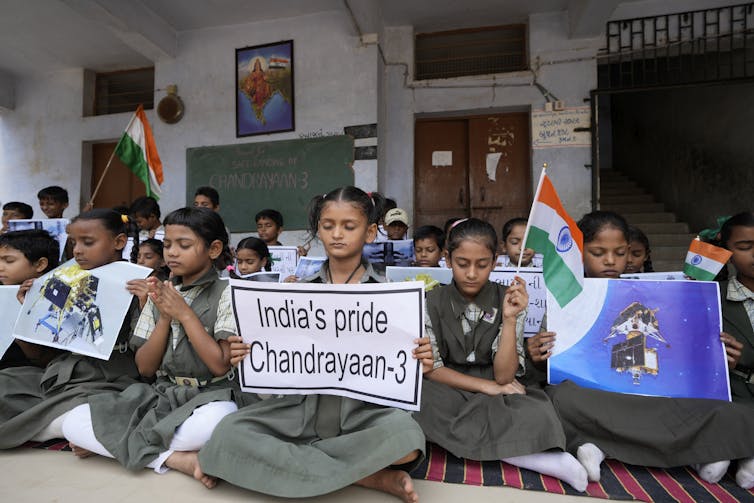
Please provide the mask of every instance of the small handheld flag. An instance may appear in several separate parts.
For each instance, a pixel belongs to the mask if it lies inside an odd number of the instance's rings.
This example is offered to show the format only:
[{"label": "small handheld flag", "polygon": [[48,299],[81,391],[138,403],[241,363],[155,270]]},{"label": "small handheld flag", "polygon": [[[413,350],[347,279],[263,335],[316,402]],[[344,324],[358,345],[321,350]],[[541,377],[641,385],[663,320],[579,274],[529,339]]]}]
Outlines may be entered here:
[{"label": "small handheld flag", "polygon": [[686,257],[684,268],[684,274],[695,279],[705,281],[712,281],[724,266],[732,255],[732,252],[702,241],[697,238],[692,241]]},{"label": "small handheld flag", "polygon": [[554,187],[546,174],[545,165],[540,178],[524,236],[524,248],[531,248],[543,254],[543,274],[545,285],[561,307],[565,306],[583,290],[583,236],[575,222],[564,209]]}]

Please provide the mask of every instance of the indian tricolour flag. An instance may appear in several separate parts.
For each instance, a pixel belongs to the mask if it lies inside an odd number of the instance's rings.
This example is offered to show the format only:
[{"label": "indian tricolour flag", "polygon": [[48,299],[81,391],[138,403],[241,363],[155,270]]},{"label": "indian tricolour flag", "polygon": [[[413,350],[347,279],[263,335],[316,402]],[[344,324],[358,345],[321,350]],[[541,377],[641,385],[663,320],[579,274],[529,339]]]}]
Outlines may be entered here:
[{"label": "indian tricolour flag", "polygon": [[543,273],[545,286],[562,308],[576,297],[583,290],[583,236],[576,224],[564,209],[551,182],[543,169],[538,185],[530,215],[524,240],[525,246],[543,254]]},{"label": "indian tricolour flag", "polygon": [[161,193],[161,186],[164,180],[161,160],[158,154],[152,132],[142,105],[139,105],[126,130],[116,146],[115,153],[120,159],[146,186],[146,195],[158,200]]},{"label": "indian tricolour flag", "polygon": [[692,241],[686,257],[684,268],[684,274],[695,279],[705,281],[712,281],[724,266],[732,255],[732,252],[702,241],[697,238]]}]

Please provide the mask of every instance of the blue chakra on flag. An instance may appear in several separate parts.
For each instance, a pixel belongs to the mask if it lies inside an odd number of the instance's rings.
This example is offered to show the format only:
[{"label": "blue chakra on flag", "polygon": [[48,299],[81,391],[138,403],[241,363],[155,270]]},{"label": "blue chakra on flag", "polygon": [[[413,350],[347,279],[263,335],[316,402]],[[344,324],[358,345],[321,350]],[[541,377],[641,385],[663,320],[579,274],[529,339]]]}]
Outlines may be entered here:
[{"label": "blue chakra on flag", "polygon": [[691,264],[695,266],[700,264],[702,262],[702,258],[701,255],[697,254],[693,256],[690,262]]},{"label": "blue chakra on flag", "polygon": [[557,239],[556,250],[561,253],[564,253],[571,249],[573,245],[573,240],[568,226],[565,226],[559,231]]}]

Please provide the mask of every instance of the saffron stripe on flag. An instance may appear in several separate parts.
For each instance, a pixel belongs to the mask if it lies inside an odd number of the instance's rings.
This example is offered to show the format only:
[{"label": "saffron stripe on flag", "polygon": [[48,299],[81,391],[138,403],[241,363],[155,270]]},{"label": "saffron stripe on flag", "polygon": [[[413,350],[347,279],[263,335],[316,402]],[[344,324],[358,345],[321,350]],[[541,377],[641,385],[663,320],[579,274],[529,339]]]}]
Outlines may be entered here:
[{"label": "saffron stripe on flag", "polygon": [[698,254],[711,260],[721,263],[726,263],[733,253],[725,249],[697,239],[693,239],[689,248],[690,253]]}]

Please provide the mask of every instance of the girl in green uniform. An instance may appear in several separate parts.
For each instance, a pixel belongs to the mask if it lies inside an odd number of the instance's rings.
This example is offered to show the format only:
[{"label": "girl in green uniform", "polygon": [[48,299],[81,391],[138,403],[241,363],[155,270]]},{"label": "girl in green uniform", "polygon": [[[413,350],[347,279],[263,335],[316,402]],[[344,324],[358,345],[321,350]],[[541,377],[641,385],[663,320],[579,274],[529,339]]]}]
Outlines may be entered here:
[{"label": "girl in green uniform", "polygon": [[[105,393],[90,398],[88,403],[74,409],[63,423],[63,431],[78,455],[98,454],[116,458],[129,469],[152,468],[161,473],[171,467],[194,475],[193,468],[185,463],[187,452],[199,450],[209,437],[215,425],[226,415],[236,410],[228,337],[237,334],[227,282],[218,277],[215,262],[230,256],[227,233],[220,215],[206,208],[182,208],[165,217],[164,257],[173,274],[172,280],[163,282],[154,277],[148,278],[149,287],[148,300],[130,340],[140,374],[145,378],[156,378],[155,384],[135,383],[121,393]],[[214,479],[199,477],[205,485],[214,486]]]},{"label": "girl in green uniform", "polygon": [[[207,473],[251,490],[284,497],[307,497],[328,493],[354,483],[393,494],[407,502],[417,501],[418,497],[408,473],[424,451],[425,440],[421,430],[408,412],[338,396],[313,394],[276,396],[243,408],[223,420],[196,459],[197,476]],[[322,241],[328,258],[319,273],[303,281],[340,284],[349,284],[384,281],[362,257],[363,245],[374,240],[383,200],[378,194],[368,195],[356,187],[343,187],[313,199],[309,214],[310,232]],[[249,346],[238,337],[231,342],[232,362],[236,366],[249,352]]]},{"label": "girl in green uniform", "polygon": [[[89,396],[108,391],[119,392],[136,382],[139,376],[134,360],[134,355],[127,345],[132,324],[138,316],[138,301],[134,298],[109,359],[103,360],[66,351],[53,358],[45,368],[31,367],[17,367],[0,371],[0,388],[3,392],[0,396],[0,448],[12,448],[31,440],[43,441],[63,437],[62,426],[65,415],[73,408],[87,401]],[[73,257],[82,270],[90,270],[122,259],[122,253],[127,241],[126,217],[110,209],[95,209],[81,214],[73,219],[66,230],[73,245]],[[31,287],[32,280],[23,283],[19,291],[22,298]]]},{"label": "girl in green uniform", "polygon": [[426,302],[425,333],[430,338],[433,351],[433,367],[424,374],[421,410],[414,415],[429,439],[459,457],[476,460],[500,460],[559,478],[579,491],[585,491],[587,484],[587,472],[572,454],[565,452],[565,435],[550,400],[541,389],[525,388],[515,379],[524,374],[523,324],[528,301],[525,282],[518,276],[509,288],[488,280],[496,262],[497,234],[489,223],[472,218],[459,221],[451,228],[446,246],[448,260],[453,272],[453,282],[449,285],[429,291]]}]

